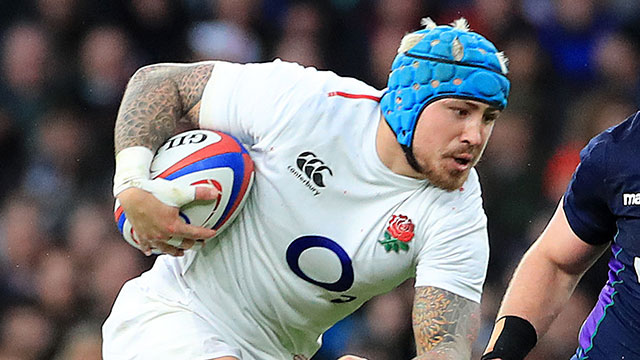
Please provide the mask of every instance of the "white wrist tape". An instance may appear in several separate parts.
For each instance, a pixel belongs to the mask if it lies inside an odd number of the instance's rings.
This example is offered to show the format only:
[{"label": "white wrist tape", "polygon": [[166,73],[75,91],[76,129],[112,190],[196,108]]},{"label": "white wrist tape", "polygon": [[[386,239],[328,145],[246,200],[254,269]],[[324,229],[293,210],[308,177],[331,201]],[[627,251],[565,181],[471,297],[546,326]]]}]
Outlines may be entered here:
[{"label": "white wrist tape", "polygon": [[113,195],[116,196],[123,191],[131,187],[140,187],[140,181],[149,179],[150,168],[154,155],[150,149],[142,146],[136,146],[123,149],[116,156],[116,166],[114,178]]},{"label": "white wrist tape", "polygon": [[133,185],[154,195],[160,201],[167,205],[175,207],[180,207],[189,203],[195,200],[196,190],[196,186],[179,186],[172,182],[161,178],[157,178],[152,180],[140,180],[134,181],[135,185]]}]

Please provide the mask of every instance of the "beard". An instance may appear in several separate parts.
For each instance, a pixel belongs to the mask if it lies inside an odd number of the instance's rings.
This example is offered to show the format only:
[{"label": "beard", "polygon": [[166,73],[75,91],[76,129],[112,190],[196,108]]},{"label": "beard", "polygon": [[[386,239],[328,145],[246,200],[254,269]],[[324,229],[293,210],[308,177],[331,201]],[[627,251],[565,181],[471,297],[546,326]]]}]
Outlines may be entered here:
[{"label": "beard", "polygon": [[449,192],[456,190],[461,188],[468,178],[470,172],[471,166],[468,170],[462,171],[448,171],[442,168],[436,169],[431,170],[424,173],[428,181],[435,186]]},{"label": "beard", "polygon": [[[415,157],[411,148],[403,146],[405,156],[410,166],[417,172],[423,175],[425,179],[429,181],[433,185],[446,191],[450,192],[461,188],[468,178],[471,169],[476,165],[482,154],[477,154],[468,169],[462,171],[456,170],[451,170],[447,169],[439,162],[420,164]],[[474,153],[473,149],[459,149],[459,150],[448,152],[440,155],[439,159],[453,158],[455,154],[466,153]]]}]

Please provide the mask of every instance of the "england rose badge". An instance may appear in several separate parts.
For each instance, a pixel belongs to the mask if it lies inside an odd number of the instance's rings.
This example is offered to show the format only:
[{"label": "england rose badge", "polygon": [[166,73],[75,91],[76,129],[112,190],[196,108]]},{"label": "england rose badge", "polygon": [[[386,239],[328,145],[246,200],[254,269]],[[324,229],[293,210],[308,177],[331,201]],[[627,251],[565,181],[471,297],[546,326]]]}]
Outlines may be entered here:
[{"label": "england rose badge", "polygon": [[394,251],[397,253],[401,250],[405,251],[409,251],[409,242],[414,238],[414,225],[411,220],[406,216],[401,214],[397,215],[393,214],[381,239],[377,241],[382,244],[387,252]]}]

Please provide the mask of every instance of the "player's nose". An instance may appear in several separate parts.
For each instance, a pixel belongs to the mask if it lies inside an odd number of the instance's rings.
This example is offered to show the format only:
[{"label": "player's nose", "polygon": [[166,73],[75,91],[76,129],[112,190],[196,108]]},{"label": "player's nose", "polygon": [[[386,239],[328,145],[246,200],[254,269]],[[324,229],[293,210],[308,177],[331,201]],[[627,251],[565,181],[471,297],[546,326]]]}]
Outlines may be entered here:
[{"label": "player's nose", "polygon": [[464,123],[464,125],[462,128],[460,137],[462,142],[468,143],[470,145],[476,146],[484,143],[485,125],[483,121],[482,115],[474,115]]}]

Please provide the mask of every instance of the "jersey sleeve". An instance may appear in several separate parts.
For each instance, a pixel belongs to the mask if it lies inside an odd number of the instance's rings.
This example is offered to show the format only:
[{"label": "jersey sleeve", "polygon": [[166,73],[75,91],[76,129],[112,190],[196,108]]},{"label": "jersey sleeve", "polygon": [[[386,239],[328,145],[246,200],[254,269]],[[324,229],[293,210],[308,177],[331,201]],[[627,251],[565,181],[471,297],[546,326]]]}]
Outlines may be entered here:
[{"label": "jersey sleeve", "polygon": [[607,161],[606,156],[606,132],[591,140],[589,144],[581,151],[580,156],[581,160],[573,175],[563,199],[563,208],[568,222],[574,233],[585,242],[592,244],[603,244],[612,240],[616,230],[615,221],[609,208],[606,195],[607,191],[605,182]]},{"label": "jersey sleeve", "polygon": [[476,302],[480,302],[488,265],[489,251],[486,216],[482,207],[482,202],[480,186],[475,171],[465,185],[465,195],[454,201],[448,201],[442,205],[443,213],[439,214],[439,220],[429,228],[424,245],[418,254],[415,286],[432,286],[446,290]]},{"label": "jersey sleeve", "polygon": [[204,90],[200,111],[200,128],[218,130],[232,134],[248,145],[253,145],[267,138],[277,138],[290,123],[300,118],[301,113],[312,111],[317,104],[318,95],[322,90],[324,83],[335,74],[328,72],[320,72],[313,68],[306,68],[297,64],[278,60],[267,63],[240,64],[223,62],[216,62],[210,79]]}]

